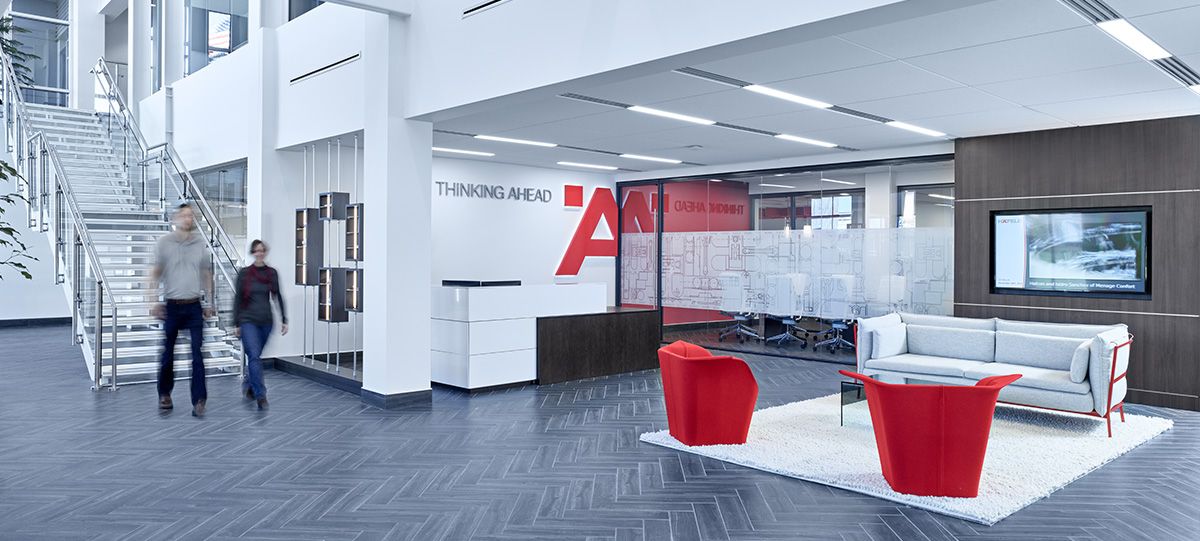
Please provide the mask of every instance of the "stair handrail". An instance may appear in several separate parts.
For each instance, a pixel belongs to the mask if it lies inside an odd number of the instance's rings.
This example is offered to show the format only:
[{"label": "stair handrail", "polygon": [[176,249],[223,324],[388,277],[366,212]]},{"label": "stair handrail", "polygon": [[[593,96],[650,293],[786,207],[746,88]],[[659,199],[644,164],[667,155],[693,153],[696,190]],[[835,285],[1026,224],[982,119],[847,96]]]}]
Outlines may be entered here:
[{"label": "stair handrail", "polygon": [[[35,139],[42,139],[42,148],[56,172],[55,188],[62,190],[74,225],[83,241],[87,256],[99,274],[96,279],[102,282],[105,276],[98,256],[95,251],[83,217],[70,184],[60,181],[66,178],[56,151],[51,145],[47,145],[44,132],[32,128],[23,98],[20,94],[18,82],[8,54],[0,54],[3,58],[5,85],[11,85],[15,109],[22,122],[21,131],[32,132],[28,134],[17,133],[18,140],[27,143]],[[18,158],[18,169],[25,169],[25,160]],[[110,302],[116,302],[112,294],[108,291]],[[21,179],[28,182],[24,174]]]},{"label": "stair handrail", "polygon": [[[151,147],[147,143],[108,67],[108,63],[102,57],[97,60],[93,72],[105,91],[105,97],[117,105],[117,110],[129,127],[144,155],[153,149],[162,149],[159,154],[168,160],[183,179],[185,184],[181,189],[181,193],[196,200],[196,206],[212,230],[206,236],[202,228],[197,228],[205,236],[214,254],[223,256],[232,269],[238,269],[238,258],[230,254],[227,250],[235,245],[219,222],[215,213],[188,169],[184,166],[173,145],[167,142]],[[235,282],[235,277],[229,275],[222,265],[216,265],[231,288]]]},{"label": "stair handrail", "polygon": [[[21,86],[15,72],[11,57],[0,51],[0,61],[3,65],[3,85],[10,97],[12,109],[20,121],[14,123],[14,150],[17,155],[18,182],[24,181],[29,195],[28,202],[31,214],[33,210],[35,185],[29,181],[30,164],[27,158],[30,142],[39,141],[38,151],[51,166],[55,173],[52,184],[45,187],[55,193],[61,193],[71,220],[70,227],[79,238],[77,245],[81,246],[94,271],[95,286],[98,293],[96,300],[96,319],[94,343],[94,383],[98,390],[101,381],[102,347],[101,335],[102,331],[103,300],[100,295],[104,295],[112,309],[111,323],[111,367],[110,378],[111,388],[116,389],[118,347],[117,300],[110,287],[106,284],[107,275],[96,251],[75,195],[62,167],[61,162],[54,147],[48,144],[44,131],[34,129],[21,92]],[[79,305],[83,302],[82,291],[83,284],[76,281],[74,273],[64,273],[63,281],[70,283],[72,296],[79,300],[72,302],[72,318],[83,318]],[[61,262],[65,266],[69,264],[60,246],[64,241],[59,233],[57,218],[51,214],[51,218],[54,222],[56,243],[52,255],[57,263]],[[40,219],[45,219],[45,210],[39,206],[38,210]]]}]

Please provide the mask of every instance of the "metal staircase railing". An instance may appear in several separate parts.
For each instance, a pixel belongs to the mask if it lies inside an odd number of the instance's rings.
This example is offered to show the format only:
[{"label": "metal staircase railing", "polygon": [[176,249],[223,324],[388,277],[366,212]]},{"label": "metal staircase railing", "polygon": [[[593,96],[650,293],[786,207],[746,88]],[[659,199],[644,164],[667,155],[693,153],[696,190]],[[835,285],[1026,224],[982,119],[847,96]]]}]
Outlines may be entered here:
[{"label": "metal staircase railing", "polygon": [[[14,157],[18,174],[18,188],[28,200],[30,207],[30,226],[50,234],[56,283],[66,285],[71,303],[72,337],[76,344],[85,345],[90,338],[92,346],[83,348],[95,389],[102,388],[102,349],[105,310],[110,310],[109,327],[112,346],[111,356],[110,388],[116,389],[118,350],[118,304],[111,290],[105,284],[105,273],[90,237],[85,220],[54,148],[46,143],[45,135],[33,128],[10,57],[6,54],[0,54],[3,63],[2,94],[7,139]],[[93,320],[93,337],[84,332],[88,319]]]},{"label": "metal staircase railing", "polygon": [[[197,230],[202,235],[212,254],[214,283],[212,304],[216,308],[219,327],[228,328],[235,326],[233,311],[235,284],[240,259],[239,250],[220,223],[217,215],[170,142],[152,146],[148,145],[105,60],[100,57],[93,70],[97,84],[96,104],[98,112],[106,114],[110,133],[119,135],[122,140],[126,166],[138,168],[130,176],[132,185],[135,175],[141,180],[140,203],[143,208],[153,207],[152,191],[157,190],[157,209],[163,211],[165,218],[169,209],[168,200],[188,203],[195,211]],[[231,341],[233,347],[240,349],[240,342]],[[245,366],[245,356],[241,355],[243,371]]]}]

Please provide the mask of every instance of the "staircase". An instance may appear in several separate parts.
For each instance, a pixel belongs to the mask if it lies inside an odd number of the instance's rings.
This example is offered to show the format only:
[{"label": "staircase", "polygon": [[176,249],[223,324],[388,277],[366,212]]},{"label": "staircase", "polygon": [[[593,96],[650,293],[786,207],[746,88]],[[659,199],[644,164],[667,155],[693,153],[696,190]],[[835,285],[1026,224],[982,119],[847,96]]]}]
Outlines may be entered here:
[{"label": "staircase", "polygon": [[[242,360],[237,340],[224,329],[231,327],[232,280],[237,271],[233,260],[221,247],[220,239],[227,239],[192,180],[168,146],[147,149],[120,96],[112,90],[109,111],[99,113],[17,102],[4,108],[7,131],[31,203],[31,224],[50,235],[58,278],[72,303],[73,333],[88,359],[88,366],[95,388],[156,381],[164,340],[161,321],[150,315],[159,293],[151,288],[150,276],[157,239],[170,231],[168,201],[188,200],[196,210],[198,231],[213,250],[216,316],[205,320],[203,353],[207,375],[241,375]],[[190,334],[184,330],[176,343],[175,370],[177,379],[191,376]],[[4,104],[21,99],[6,56]]]}]

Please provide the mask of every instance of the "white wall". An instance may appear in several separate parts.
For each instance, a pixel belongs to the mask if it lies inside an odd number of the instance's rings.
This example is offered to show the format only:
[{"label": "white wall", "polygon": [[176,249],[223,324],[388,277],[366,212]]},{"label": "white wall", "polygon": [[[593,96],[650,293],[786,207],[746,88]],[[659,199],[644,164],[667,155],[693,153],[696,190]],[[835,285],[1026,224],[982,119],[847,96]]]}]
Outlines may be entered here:
[{"label": "white wall", "polygon": [[[584,185],[585,199],[589,202],[595,187],[613,188],[614,182],[611,175],[575,172],[462,159],[435,158],[433,164],[433,181],[473,183],[511,187],[549,189],[553,200],[549,203],[485,199],[439,195],[437,185],[433,189],[433,278],[436,285],[444,279],[488,280],[520,280],[525,284],[555,284],[555,272],[583,214],[583,209],[563,207],[564,184]],[[615,258],[587,258],[576,281],[608,284],[610,305],[615,303]],[[597,238],[611,238],[601,225]]]},{"label": "white wall", "polygon": [[[20,234],[20,239],[30,247],[29,253],[39,261],[24,261],[34,279],[26,280],[15,271],[7,268],[0,270],[5,278],[0,281],[0,320],[20,320],[46,318],[71,317],[64,287],[55,284],[54,267],[48,236],[40,231],[33,231],[28,228],[28,216],[27,207],[22,201],[11,207],[7,207],[2,219],[11,223]],[[0,182],[0,193],[9,193],[17,191],[14,182]],[[9,254],[7,247],[0,247],[0,257],[6,258]]]},{"label": "white wall", "polygon": [[[260,42],[252,40],[244,46],[195,73],[172,84],[174,104],[170,112],[174,141],[176,148],[187,167],[195,170],[248,157],[250,130],[258,130],[250,121],[256,117],[252,109],[253,97],[259,88],[260,74],[258,61]],[[142,101],[141,113],[145,113],[151,110],[148,106],[153,97]],[[149,126],[159,122],[146,121]]]},{"label": "white wall", "polygon": [[378,48],[364,49],[364,27],[366,14],[360,10],[339,5],[323,4],[304,16],[279,27],[277,31],[279,108],[277,148],[285,148],[313,140],[363,129],[365,71],[363,58],[293,84],[292,79],[356,54],[386,55],[388,51]]}]

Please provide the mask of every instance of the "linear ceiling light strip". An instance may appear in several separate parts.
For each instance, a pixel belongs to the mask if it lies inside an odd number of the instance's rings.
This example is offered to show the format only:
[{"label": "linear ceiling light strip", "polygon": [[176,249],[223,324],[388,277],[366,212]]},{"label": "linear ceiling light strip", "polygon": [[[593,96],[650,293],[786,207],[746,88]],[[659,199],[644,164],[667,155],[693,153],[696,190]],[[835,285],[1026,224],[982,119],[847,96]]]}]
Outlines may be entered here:
[{"label": "linear ceiling light strip", "polygon": [[1117,41],[1145,59],[1160,70],[1170,76],[1195,93],[1200,94],[1200,74],[1135,27],[1117,12],[1101,0],[1059,0],[1062,4],[1071,9]]},{"label": "linear ceiling light strip", "polygon": [[897,122],[892,119],[832,104],[767,86],[753,83],[711,72],[690,67],[685,67],[674,70],[678,73],[737,88],[763,95],[818,109],[827,110],[915,132],[934,137],[946,137],[944,133],[906,123]]},{"label": "linear ceiling light strip", "polygon": [[597,98],[576,93],[566,93],[559,96],[564,98],[609,106],[671,119],[697,124],[724,128],[797,142],[830,148],[852,151],[856,149],[818,140],[749,127],[706,119],[698,117],[635,105],[629,105],[618,102]]},{"label": "linear ceiling light strip", "polygon": [[[691,166],[703,166],[703,164],[668,158],[656,157],[630,153],[624,153],[584,147],[543,142],[484,135],[441,129],[433,129],[435,133],[447,134],[484,140],[545,147],[550,148],[558,148],[618,157],[626,159],[649,161],[672,164],[683,164]],[[494,153],[441,147],[434,146],[433,151],[491,157],[495,155]],[[617,168],[628,171],[638,171],[629,169]]]}]

